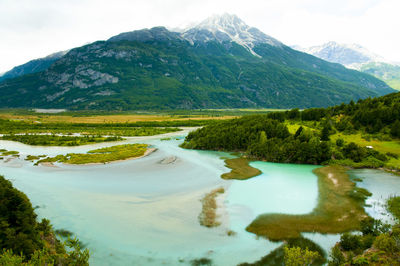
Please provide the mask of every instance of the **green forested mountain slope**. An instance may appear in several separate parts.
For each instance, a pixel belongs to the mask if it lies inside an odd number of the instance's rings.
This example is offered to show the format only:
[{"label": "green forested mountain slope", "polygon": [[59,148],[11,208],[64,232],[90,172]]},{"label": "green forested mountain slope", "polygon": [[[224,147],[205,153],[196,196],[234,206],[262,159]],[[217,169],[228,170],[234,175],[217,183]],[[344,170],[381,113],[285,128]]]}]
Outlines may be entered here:
[{"label": "green forested mountain slope", "polygon": [[0,107],[27,107],[118,110],[139,109],[249,108],[299,108],[327,106],[371,96],[382,95],[393,91],[385,83],[369,75],[347,69],[337,64],[332,64],[303,53],[298,52],[286,46],[275,46],[267,44],[257,44],[254,49],[260,57],[250,53],[248,49],[232,41],[219,42],[213,41],[190,43],[178,34],[159,27],[151,29],[122,34],[107,41],[97,42],[72,50],[53,64],[45,71],[7,80],[0,83]]},{"label": "green forested mountain slope", "polygon": [[360,71],[367,73],[385,81],[388,85],[397,90],[400,90],[400,65],[395,65],[386,63],[378,62],[370,62],[372,63],[365,64],[360,67]]}]

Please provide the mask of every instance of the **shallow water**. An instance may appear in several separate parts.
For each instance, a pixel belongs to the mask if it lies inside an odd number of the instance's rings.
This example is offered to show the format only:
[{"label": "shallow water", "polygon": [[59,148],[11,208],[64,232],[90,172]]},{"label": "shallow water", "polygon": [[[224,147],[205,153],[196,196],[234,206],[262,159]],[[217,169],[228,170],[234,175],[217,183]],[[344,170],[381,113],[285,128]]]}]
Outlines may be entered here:
[{"label": "shallow water", "polygon": [[378,170],[370,169],[358,169],[349,171],[350,177],[353,178],[358,178],[362,180],[362,182],[357,182],[357,186],[364,188],[371,192],[373,195],[366,200],[366,204],[369,205],[365,209],[368,214],[376,219],[382,220],[388,223],[394,223],[394,218],[391,214],[387,212],[386,207],[386,201],[392,196],[400,196],[400,177],[393,174]]},{"label": "shallow water", "polygon": [[[318,195],[317,178],[312,172],[315,166],[254,162],[250,165],[261,170],[264,174],[245,181],[227,181],[220,178],[221,174],[228,171],[220,157],[228,157],[226,153],[186,150],[177,147],[182,141],[181,133],[169,133],[173,138],[169,141],[160,141],[161,136],[152,137],[130,138],[122,143],[148,143],[158,149],[155,153],[140,159],[102,165],[80,166],[72,166],[56,164],[57,168],[33,165],[23,160],[27,154],[35,155],[44,154],[53,155],[74,152],[84,152],[96,148],[114,145],[117,143],[106,143],[77,147],[34,147],[8,141],[0,141],[0,148],[21,151],[21,159],[15,159],[8,163],[0,162],[0,174],[11,180],[16,187],[26,193],[34,206],[40,206],[37,210],[39,216],[49,218],[55,228],[73,231],[91,251],[91,265],[188,265],[192,259],[207,257],[212,259],[215,265],[235,265],[241,262],[253,262],[266,255],[281,244],[267,241],[245,231],[245,227],[260,214],[275,212],[294,214],[308,213],[315,207]],[[222,207],[218,211],[222,223],[220,227],[211,229],[200,226],[198,222],[198,216],[201,210],[201,198],[212,189],[223,186],[227,192],[218,198]],[[327,250],[337,241],[338,237],[309,234],[308,236]],[[362,185],[368,185],[367,178],[373,184],[382,180],[366,177]],[[236,232],[235,236],[227,236],[228,229]],[[392,182],[400,189],[400,178]],[[373,172],[372,176],[380,176],[381,172]],[[173,161],[169,165],[160,162]]]}]

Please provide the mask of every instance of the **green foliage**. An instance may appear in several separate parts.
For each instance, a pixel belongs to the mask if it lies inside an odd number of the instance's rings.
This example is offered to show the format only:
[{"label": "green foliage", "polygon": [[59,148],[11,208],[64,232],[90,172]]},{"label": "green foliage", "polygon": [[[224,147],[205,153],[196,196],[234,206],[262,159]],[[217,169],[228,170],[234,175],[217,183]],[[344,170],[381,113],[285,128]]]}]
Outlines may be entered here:
[{"label": "green foliage", "polygon": [[328,141],[330,140],[329,135],[329,131],[330,131],[329,127],[325,126],[324,126],[321,132],[321,140],[324,141]]},{"label": "green foliage", "polygon": [[355,235],[348,233],[346,233],[342,235],[340,239],[340,246],[341,246],[343,250],[348,251],[352,250],[353,251],[359,249],[361,246],[361,236],[357,235]]},{"label": "green foliage", "polygon": [[38,224],[36,220],[36,216],[29,200],[25,194],[12,187],[12,183],[0,175],[0,250],[5,249],[11,249],[16,253],[22,253],[29,257],[35,252],[33,251],[44,248],[40,236],[40,232],[38,229]]},{"label": "green foliage", "polygon": [[3,250],[2,254],[1,252],[0,255],[0,265],[14,266],[27,265],[23,263],[25,259],[24,256],[20,255],[14,255],[13,251],[11,250]]},{"label": "green foliage", "polygon": [[387,233],[388,231],[389,230],[387,225],[382,223],[380,220],[377,220],[370,217],[367,218],[361,221],[360,226],[360,230],[363,234],[364,235],[369,235],[376,236],[382,233]]},{"label": "green foliage", "polygon": [[399,225],[392,226],[383,224],[379,221],[369,218],[368,218],[361,223],[362,235],[352,235],[348,233],[342,235],[340,240],[331,251],[331,258],[328,264],[329,266],[350,265],[397,265],[400,254],[400,245],[399,236],[400,234]]},{"label": "green foliage", "polygon": [[73,233],[67,230],[63,229],[57,229],[56,231],[55,229],[55,234],[61,236],[59,237],[68,238],[73,236]]},{"label": "green foliage", "polygon": [[319,256],[318,252],[308,250],[307,248],[304,250],[299,247],[284,247],[285,257],[284,256],[285,264],[287,266],[298,266],[311,265]]},{"label": "green foliage", "polygon": [[282,245],[265,256],[258,261],[251,263],[242,263],[238,266],[268,266],[285,265],[285,249],[290,248],[299,248],[303,254],[306,249],[310,252],[315,252],[319,256],[315,259],[314,259],[311,265],[319,266],[320,265],[324,265],[326,262],[326,254],[322,248],[315,243],[308,239],[302,237],[300,238],[292,238],[287,240],[286,243]]},{"label": "green foliage", "polygon": [[391,129],[390,134],[394,137],[400,138],[400,121],[398,120],[397,120],[392,124]]},{"label": "green foliage", "polygon": [[[378,126],[383,138],[388,138],[387,127],[391,127],[391,123],[396,123],[392,116],[400,113],[400,93],[397,93],[378,98],[361,100],[356,103],[352,102],[329,108],[311,108],[299,112],[295,109],[284,112],[274,112],[263,115],[245,116],[239,119],[220,121],[216,121],[188,135],[182,147],[187,148],[246,152],[252,158],[275,162],[322,164],[328,163],[349,166],[356,168],[378,168],[385,167],[389,161],[388,157],[374,149],[360,146],[353,142],[347,143],[342,139],[337,139],[335,145],[329,140],[331,134],[335,132],[334,125],[338,131],[353,131],[355,127],[365,131],[372,130],[374,118],[378,117],[382,124]],[[290,134],[286,126],[283,122],[288,119],[292,119],[291,123],[295,121],[296,125],[300,124],[294,135]]]},{"label": "green foliage", "polygon": [[398,221],[400,221],[400,197],[398,196],[396,197],[391,197],[387,202],[387,207],[390,212],[395,216]]},{"label": "green foliage", "polygon": [[398,247],[395,240],[387,234],[382,234],[378,236],[377,236],[374,242],[374,246],[379,249],[384,251],[387,252],[394,253],[392,252],[398,251]]},{"label": "green foliage", "polygon": [[67,241],[65,245],[56,238],[49,220],[43,218],[41,222],[36,221],[36,215],[29,200],[25,194],[12,187],[12,183],[0,175],[0,265],[30,265],[34,266],[39,265],[88,265],[89,254],[89,250],[81,250],[79,243],[76,239]]},{"label": "green foliage", "polygon": [[318,137],[313,137],[312,133],[302,129],[297,131],[295,135],[291,135],[284,124],[272,119],[265,115],[254,115],[252,116],[245,116],[239,119],[220,121],[215,121],[214,123],[202,128],[188,134],[182,146],[183,148],[236,151],[246,151],[250,156],[274,162],[315,163],[320,163],[330,159],[331,152],[329,143],[325,142],[320,142]]},{"label": "green foliage", "polygon": [[340,266],[344,264],[346,260],[341,250],[340,249],[339,245],[336,245],[332,248],[330,256],[330,260],[328,264],[330,266]]},{"label": "green foliage", "polygon": [[343,147],[344,143],[344,140],[339,138],[339,139],[336,140],[336,145],[339,147]]}]

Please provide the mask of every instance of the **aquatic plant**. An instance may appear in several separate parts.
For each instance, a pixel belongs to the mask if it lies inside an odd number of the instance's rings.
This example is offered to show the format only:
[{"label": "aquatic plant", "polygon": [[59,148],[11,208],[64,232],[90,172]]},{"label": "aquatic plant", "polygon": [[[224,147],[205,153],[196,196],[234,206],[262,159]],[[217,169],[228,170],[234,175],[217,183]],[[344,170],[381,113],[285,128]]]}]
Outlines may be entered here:
[{"label": "aquatic plant", "polygon": [[217,209],[216,197],[220,194],[224,193],[225,192],[224,188],[221,187],[213,190],[209,193],[205,195],[203,199],[201,200],[202,204],[202,210],[198,218],[201,225],[207,227],[215,227],[220,225],[220,222],[217,221],[217,217],[216,213]]},{"label": "aquatic plant", "polygon": [[259,169],[251,167],[249,164],[250,160],[242,157],[241,158],[227,159],[225,161],[225,166],[233,170],[230,171],[232,172],[222,174],[220,178],[227,179],[234,179],[243,180],[248,179],[261,174],[262,173]]}]

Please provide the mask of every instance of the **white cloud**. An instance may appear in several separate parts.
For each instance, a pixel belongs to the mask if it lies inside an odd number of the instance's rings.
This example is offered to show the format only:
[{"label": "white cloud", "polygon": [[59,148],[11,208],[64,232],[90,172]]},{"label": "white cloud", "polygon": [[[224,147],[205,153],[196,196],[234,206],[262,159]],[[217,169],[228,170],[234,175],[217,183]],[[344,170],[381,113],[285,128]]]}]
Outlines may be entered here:
[{"label": "white cloud", "polygon": [[332,40],[344,43],[358,43],[389,59],[400,61],[400,36],[396,32],[400,25],[397,14],[400,9],[400,3],[396,0],[300,0],[296,1],[288,0],[190,0],[113,0],[0,0],[0,72],[6,71],[16,65],[21,64],[29,60],[47,55],[53,52],[79,46],[85,43],[108,38],[121,32],[161,25],[172,27],[182,26],[192,21],[199,21],[213,14],[227,12],[237,14],[250,25],[256,27],[287,44],[297,44],[305,46],[320,44]]}]

